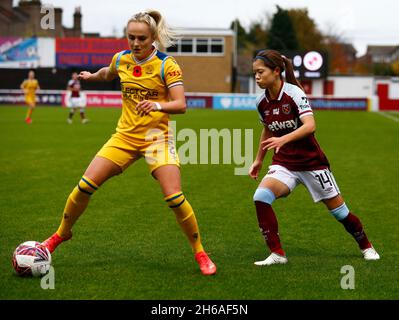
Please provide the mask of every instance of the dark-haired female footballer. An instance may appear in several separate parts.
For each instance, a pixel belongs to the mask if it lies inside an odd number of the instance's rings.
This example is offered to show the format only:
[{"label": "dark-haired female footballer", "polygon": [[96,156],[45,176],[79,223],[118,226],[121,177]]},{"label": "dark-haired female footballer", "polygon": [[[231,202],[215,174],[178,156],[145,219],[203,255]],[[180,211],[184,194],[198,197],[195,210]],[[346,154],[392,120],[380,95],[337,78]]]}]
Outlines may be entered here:
[{"label": "dark-haired female footballer", "polygon": [[79,75],[79,79],[87,81],[110,81],[119,76],[123,100],[122,113],[115,132],[95,156],[76,187],[68,197],[59,229],[43,243],[52,253],[61,242],[71,238],[73,225],[86,208],[92,195],[108,179],[120,173],[141,157],[145,158],[154,177],[159,182],[166,204],[174,211],[177,221],[186,235],[189,241],[201,271],[205,275],[216,274],[216,267],[203,248],[194,211],[182,191],[178,156],[176,151],[172,133],[170,132],[168,122],[170,114],[185,113],[186,107],[181,69],[173,58],[159,51],[153,46],[154,42],[168,48],[173,41],[173,33],[166,25],[160,13],[155,11],[137,13],[128,21],[126,29],[127,38],[130,49],[115,54],[110,65],[92,73],[83,70]]},{"label": "dark-haired female footballer", "polygon": [[[267,150],[275,149],[271,164],[267,173],[260,183],[253,197],[260,229],[271,252],[265,260],[254,262],[258,266],[288,263],[287,257],[280,242],[277,219],[271,204],[277,199],[289,195],[298,184],[303,184],[307,189],[315,202],[322,201],[331,213],[356,240],[365,260],[378,260],[379,256],[366,236],[361,222],[357,216],[350,212],[341,195],[330,168],[330,164],[315,138],[315,120],[308,100],[300,85],[295,77],[291,61],[275,50],[265,50],[258,53],[253,61],[253,70],[257,85],[265,91],[257,98],[257,108],[262,124],[264,125],[256,158],[249,170],[250,177],[257,179]],[[285,70],[285,82],[281,75]]]}]

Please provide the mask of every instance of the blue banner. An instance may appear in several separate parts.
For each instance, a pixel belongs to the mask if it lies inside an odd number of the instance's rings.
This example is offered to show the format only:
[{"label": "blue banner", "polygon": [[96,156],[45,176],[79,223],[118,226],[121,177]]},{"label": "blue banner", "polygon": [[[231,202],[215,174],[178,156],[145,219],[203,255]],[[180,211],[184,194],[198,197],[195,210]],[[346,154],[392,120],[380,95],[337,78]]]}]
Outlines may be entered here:
[{"label": "blue banner", "polygon": [[0,40],[0,68],[34,68],[38,66],[39,60],[38,49],[38,45],[37,38],[25,38],[27,39],[12,37],[2,37]]},{"label": "blue banner", "polygon": [[213,96],[213,108],[221,110],[256,110],[256,101],[257,95],[244,95],[232,94],[230,95],[217,95]]},{"label": "blue banner", "polygon": [[359,99],[353,98],[354,99],[348,98],[310,98],[310,104],[313,109],[333,109],[356,110],[367,110],[368,106],[368,98],[357,98]]},{"label": "blue banner", "polygon": [[[0,90],[0,105],[26,105],[25,98],[24,94],[19,90]],[[56,91],[52,92],[42,92],[35,95],[37,105],[60,106],[62,103],[62,96],[61,91],[57,92]]]}]

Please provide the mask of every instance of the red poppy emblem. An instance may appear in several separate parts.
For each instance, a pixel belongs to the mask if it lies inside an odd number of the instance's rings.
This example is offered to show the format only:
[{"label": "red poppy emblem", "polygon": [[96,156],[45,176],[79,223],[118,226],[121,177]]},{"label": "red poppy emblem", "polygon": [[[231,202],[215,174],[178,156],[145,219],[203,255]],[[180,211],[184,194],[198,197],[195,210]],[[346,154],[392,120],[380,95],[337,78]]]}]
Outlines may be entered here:
[{"label": "red poppy emblem", "polygon": [[142,74],[142,70],[141,66],[135,66],[133,69],[133,75],[136,77],[140,77]]}]

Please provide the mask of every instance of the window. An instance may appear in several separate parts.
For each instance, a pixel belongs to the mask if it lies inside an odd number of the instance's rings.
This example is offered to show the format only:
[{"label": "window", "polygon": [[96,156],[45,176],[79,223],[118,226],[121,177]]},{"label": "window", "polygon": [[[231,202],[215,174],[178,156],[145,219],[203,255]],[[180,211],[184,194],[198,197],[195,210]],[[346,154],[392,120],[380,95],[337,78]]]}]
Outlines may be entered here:
[{"label": "window", "polygon": [[214,53],[223,53],[223,39],[217,38],[219,39],[212,38],[211,41],[211,52]]},{"label": "window", "polygon": [[169,52],[174,53],[178,52],[178,43],[176,43],[176,44],[170,47],[168,47],[166,51]]},{"label": "window", "polygon": [[207,53],[208,51],[208,39],[196,39],[196,52],[199,53]]},{"label": "window", "polygon": [[181,39],[181,52],[184,53],[193,53],[193,39]]},{"label": "window", "polygon": [[216,55],[224,55],[224,38],[182,38],[177,40],[176,45],[168,48],[166,50],[167,53],[172,53],[178,55],[211,55],[209,56]]}]

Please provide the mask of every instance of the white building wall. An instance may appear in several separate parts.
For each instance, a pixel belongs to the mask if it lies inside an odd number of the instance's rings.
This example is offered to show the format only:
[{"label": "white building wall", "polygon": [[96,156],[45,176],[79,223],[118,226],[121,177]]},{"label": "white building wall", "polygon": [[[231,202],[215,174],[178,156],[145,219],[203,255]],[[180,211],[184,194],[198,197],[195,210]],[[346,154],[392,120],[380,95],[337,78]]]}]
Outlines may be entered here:
[{"label": "white building wall", "polygon": [[390,85],[388,92],[388,95],[389,99],[399,99],[399,82],[394,81],[396,82],[391,82]]},{"label": "white building wall", "polygon": [[55,67],[56,63],[55,41],[55,39],[53,38],[38,38],[38,45],[39,67]]},{"label": "white building wall", "polygon": [[346,98],[369,97],[374,95],[374,77],[340,77],[328,77],[328,80],[334,81],[334,92],[333,96],[337,98]]},{"label": "white building wall", "polygon": [[312,91],[310,96],[318,97],[322,97],[323,95],[323,87],[324,79],[316,79],[312,81]]}]

